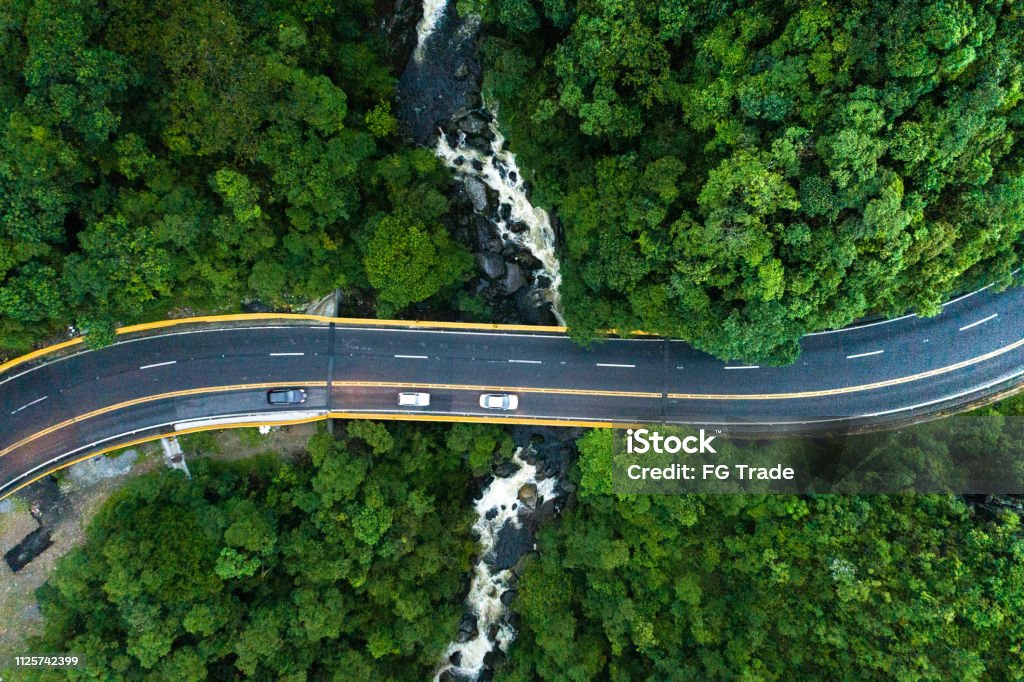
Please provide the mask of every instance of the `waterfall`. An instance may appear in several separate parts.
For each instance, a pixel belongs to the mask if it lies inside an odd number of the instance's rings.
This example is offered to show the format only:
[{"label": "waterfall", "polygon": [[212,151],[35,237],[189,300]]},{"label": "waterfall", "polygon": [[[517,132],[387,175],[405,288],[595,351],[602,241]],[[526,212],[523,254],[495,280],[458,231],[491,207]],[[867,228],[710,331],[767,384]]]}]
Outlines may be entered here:
[{"label": "waterfall", "polygon": [[479,538],[481,553],[475,568],[465,606],[476,622],[466,628],[467,636],[449,645],[445,655],[445,663],[434,676],[436,682],[447,672],[451,678],[475,680],[483,670],[487,654],[497,648],[505,652],[516,634],[507,618],[507,610],[501,596],[512,587],[514,580],[510,566],[506,566],[514,557],[499,556],[498,541],[501,533],[514,533],[522,528],[523,519],[542,503],[555,497],[556,480],[552,478],[537,480],[537,466],[523,461],[520,447],[511,460],[518,470],[507,476],[495,478],[475,503],[478,518],[472,530]]},{"label": "waterfall", "polygon": [[416,61],[422,61],[424,54],[424,50],[427,38],[433,33],[444,13],[448,0],[423,0],[423,13],[417,25],[417,44],[413,56]]},{"label": "waterfall", "polygon": [[[447,0],[423,0],[423,15],[417,26],[418,42],[400,82],[399,110],[405,122],[422,145],[439,132],[434,151],[463,183],[467,194],[473,198],[473,210],[493,224],[503,244],[531,254],[535,258],[532,293],[548,306],[558,322],[564,324],[559,293],[561,278],[551,220],[547,212],[530,204],[522,173],[513,154],[507,149],[493,113],[478,108],[476,79],[480,75],[474,58],[475,36],[480,24],[478,17],[459,19]],[[516,579],[511,567],[533,547],[533,516],[542,505],[556,497],[557,478],[539,476],[537,467],[520,447],[510,462],[497,467],[496,475],[474,506],[478,517],[473,529],[481,548],[466,600],[466,609],[456,639],[448,647],[435,676],[435,682],[477,679],[493,666],[492,651],[506,652],[515,636],[507,607]],[[438,121],[448,121],[455,131],[437,130]],[[496,213],[487,188],[498,197]]]},{"label": "waterfall", "polygon": [[[564,325],[559,289],[561,283],[560,266],[555,251],[555,237],[548,212],[533,206],[527,196],[521,171],[517,165],[515,155],[506,148],[505,141],[497,126],[497,118],[487,124],[492,138],[489,152],[483,152],[466,144],[466,134],[459,132],[457,144],[453,147],[443,133],[437,141],[436,154],[458,174],[474,177],[496,192],[501,203],[512,208],[507,215],[499,214],[497,224],[504,242],[513,242],[526,249],[540,261],[546,286],[539,288],[559,323]],[[520,231],[512,228],[517,225],[525,225],[527,229]]]}]

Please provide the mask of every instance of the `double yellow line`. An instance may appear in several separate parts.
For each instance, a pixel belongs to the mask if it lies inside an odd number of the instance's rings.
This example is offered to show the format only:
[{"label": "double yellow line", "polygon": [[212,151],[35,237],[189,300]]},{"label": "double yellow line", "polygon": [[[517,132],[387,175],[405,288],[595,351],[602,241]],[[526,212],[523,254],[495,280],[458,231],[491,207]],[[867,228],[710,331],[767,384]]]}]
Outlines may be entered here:
[{"label": "double yellow line", "polygon": [[[687,400],[726,400],[731,401],[754,400],[785,400],[833,396],[883,388],[912,382],[950,372],[983,362],[1024,346],[1024,338],[1013,343],[985,354],[943,367],[903,377],[866,384],[822,390],[784,393],[746,394],[704,394],[668,393],[667,398]],[[297,386],[323,388],[327,386],[327,381],[312,382],[282,382],[229,385],[182,390],[138,398],[95,410],[51,426],[0,450],[0,457],[26,444],[71,425],[111,412],[153,401],[204,394]],[[355,381],[334,381],[331,388],[411,388],[484,392],[534,393],[542,394],[653,399],[662,397],[661,392],[644,392],[528,387],[512,387],[481,385]],[[478,421],[507,421],[515,417],[502,418],[495,414],[495,417],[481,417]],[[581,421],[573,424],[603,424],[607,422]],[[446,415],[432,420],[456,421]],[[570,423],[553,419],[559,423]]]}]

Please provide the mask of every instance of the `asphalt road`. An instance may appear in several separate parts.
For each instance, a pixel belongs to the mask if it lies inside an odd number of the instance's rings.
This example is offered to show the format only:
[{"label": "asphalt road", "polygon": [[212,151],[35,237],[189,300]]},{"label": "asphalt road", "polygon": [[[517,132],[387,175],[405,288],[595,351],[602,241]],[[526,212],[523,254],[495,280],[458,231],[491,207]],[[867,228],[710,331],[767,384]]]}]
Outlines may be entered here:
[{"label": "asphalt road", "polygon": [[[680,342],[655,339],[610,340],[585,350],[558,333],[410,328],[367,324],[253,323],[244,327],[216,324],[159,330],[95,351],[80,350],[58,360],[17,367],[0,376],[0,496],[59,466],[112,446],[161,434],[235,421],[270,421],[365,415],[442,420],[525,421],[543,423],[687,423],[758,432],[832,429],[890,422],[959,405],[1012,385],[1024,377],[1024,288],[996,294],[984,290],[950,302],[938,317],[923,319],[914,316],[804,337],[802,357],[792,366],[775,368],[721,362]],[[273,387],[304,387],[309,397],[302,406],[273,407],[266,402],[266,392]],[[517,393],[520,407],[511,413],[480,409],[478,398],[484,392]],[[430,407],[400,408],[395,398],[404,389],[431,393]]]}]

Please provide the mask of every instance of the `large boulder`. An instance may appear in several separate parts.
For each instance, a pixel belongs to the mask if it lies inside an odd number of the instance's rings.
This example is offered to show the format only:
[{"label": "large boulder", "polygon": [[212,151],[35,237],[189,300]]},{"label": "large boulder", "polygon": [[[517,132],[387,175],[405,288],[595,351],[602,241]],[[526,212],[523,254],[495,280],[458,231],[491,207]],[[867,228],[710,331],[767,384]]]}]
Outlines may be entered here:
[{"label": "large boulder", "polygon": [[460,621],[458,628],[457,643],[464,643],[476,638],[479,633],[477,623],[477,617],[471,613],[465,613]]},{"label": "large boulder", "polygon": [[488,203],[487,192],[484,183],[474,177],[469,176],[464,179],[464,186],[473,206],[474,211],[481,212],[487,211]]},{"label": "large boulder", "polygon": [[476,259],[478,268],[482,274],[492,280],[496,280],[506,273],[506,269],[505,264],[500,255],[491,252],[476,253]]},{"label": "large boulder", "polygon": [[487,122],[479,114],[471,113],[460,119],[457,125],[459,130],[469,135],[476,135],[482,133],[487,126]]},{"label": "large boulder", "polygon": [[526,283],[526,279],[521,268],[513,262],[505,265],[505,276],[501,283],[502,286],[508,294],[513,294],[523,287]]}]

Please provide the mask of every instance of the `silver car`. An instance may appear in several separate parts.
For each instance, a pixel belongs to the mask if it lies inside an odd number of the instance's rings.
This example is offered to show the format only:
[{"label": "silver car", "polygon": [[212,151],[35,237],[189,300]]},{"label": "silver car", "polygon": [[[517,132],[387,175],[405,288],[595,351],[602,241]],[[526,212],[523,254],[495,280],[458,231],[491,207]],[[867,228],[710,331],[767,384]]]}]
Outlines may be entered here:
[{"label": "silver car", "polygon": [[275,389],[268,392],[267,397],[268,403],[272,405],[285,405],[300,404],[305,402],[307,397],[306,391],[302,389]]}]

